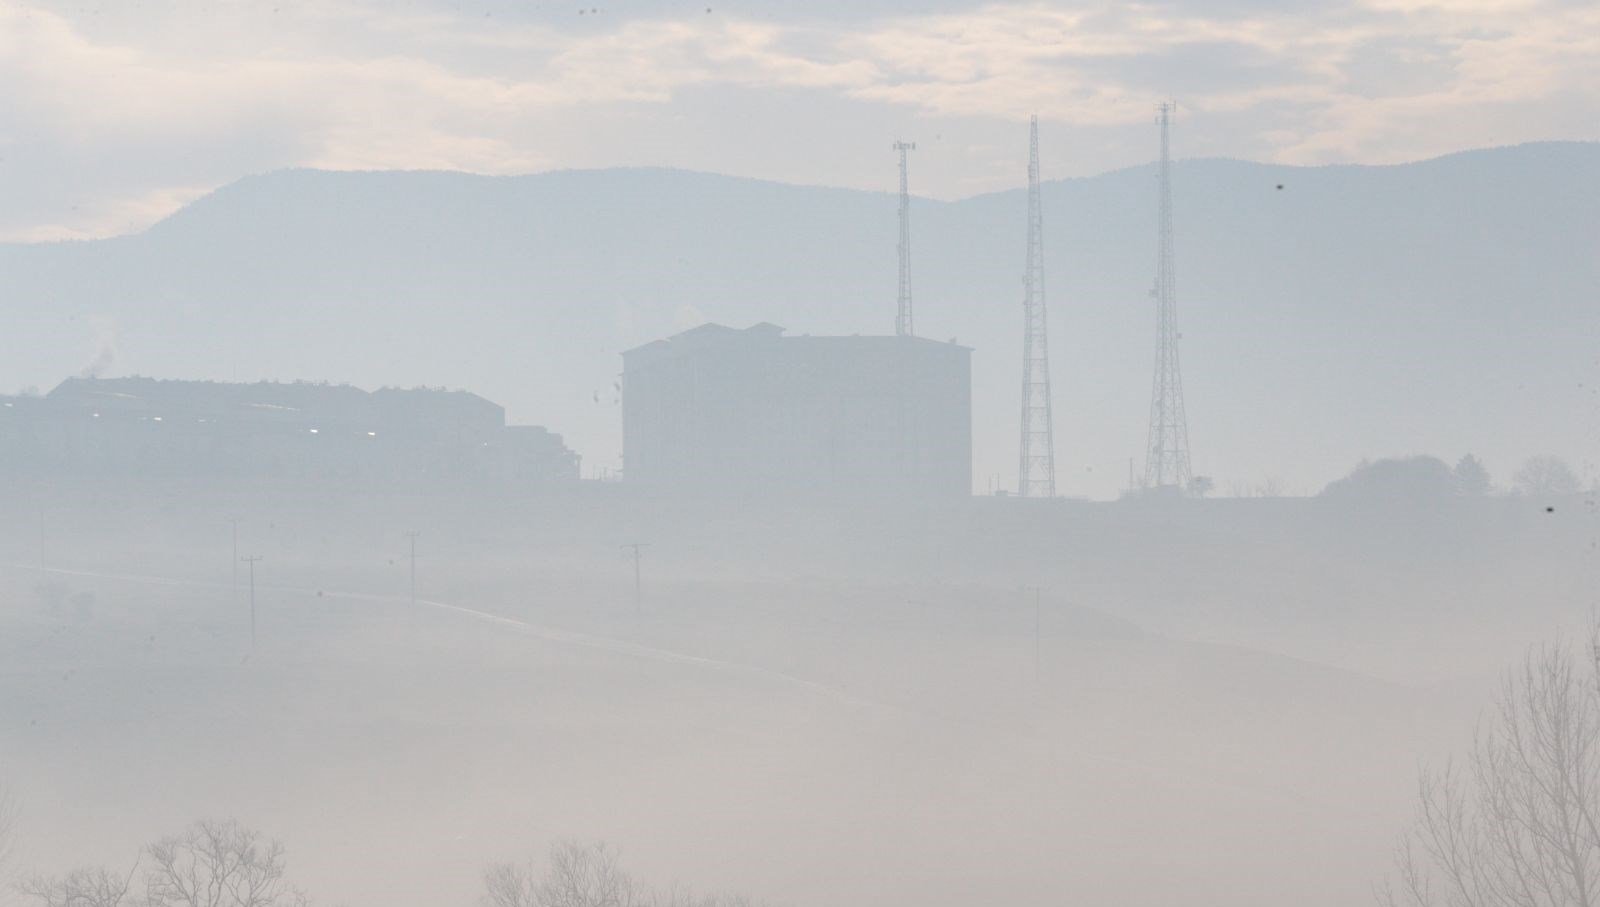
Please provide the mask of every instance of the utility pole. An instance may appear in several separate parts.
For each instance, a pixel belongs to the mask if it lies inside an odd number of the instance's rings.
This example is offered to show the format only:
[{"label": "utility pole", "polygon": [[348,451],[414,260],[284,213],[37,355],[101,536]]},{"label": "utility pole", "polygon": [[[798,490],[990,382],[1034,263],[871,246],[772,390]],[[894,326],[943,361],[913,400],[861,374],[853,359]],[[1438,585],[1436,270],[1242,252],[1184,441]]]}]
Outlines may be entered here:
[{"label": "utility pole", "polygon": [[238,544],[238,519],[230,519],[232,534],[231,590],[230,602],[236,606],[238,600],[238,565],[239,561]]},{"label": "utility pole", "polygon": [[1156,364],[1151,401],[1144,483],[1147,489],[1174,487],[1181,491],[1187,490],[1191,477],[1189,451],[1178,347],[1180,335],[1177,328],[1169,130],[1170,117],[1174,104],[1164,103],[1159,106],[1160,158],[1158,173],[1158,244],[1155,286],[1150,295],[1156,300],[1158,319],[1158,338]]},{"label": "utility pole", "polygon": [[1042,209],[1037,116],[1030,119],[1030,149],[1028,169],[1028,224],[1023,308],[1025,325],[1023,358],[1021,430],[1018,494],[1023,497],[1054,498],[1056,493],[1052,402],[1049,363],[1042,230]]},{"label": "utility pole", "polygon": [[257,631],[255,581],[255,564],[263,559],[259,554],[241,558],[242,562],[248,563],[249,573],[250,631],[251,643],[251,654],[254,655],[256,651]]},{"label": "utility pole", "polygon": [[641,570],[642,548],[647,547],[649,543],[631,543],[620,546],[622,549],[632,549],[635,581],[635,605],[636,611],[642,610],[642,587]]},{"label": "utility pole", "polygon": [[916,144],[897,140],[893,146],[899,157],[900,196],[899,201],[899,282],[897,306],[896,336],[914,336],[913,312],[910,265],[911,245],[910,216],[910,197],[908,187],[908,151],[916,149]]},{"label": "utility pole", "polygon": [[412,530],[405,533],[409,541],[410,602],[413,614],[416,610],[417,601],[416,584],[416,544],[419,531]]},{"label": "utility pole", "polygon": [[1037,687],[1040,678],[1041,664],[1041,626],[1042,622],[1041,587],[1037,586],[1025,586],[1023,592],[1031,591],[1033,595],[1033,666],[1035,683]]}]

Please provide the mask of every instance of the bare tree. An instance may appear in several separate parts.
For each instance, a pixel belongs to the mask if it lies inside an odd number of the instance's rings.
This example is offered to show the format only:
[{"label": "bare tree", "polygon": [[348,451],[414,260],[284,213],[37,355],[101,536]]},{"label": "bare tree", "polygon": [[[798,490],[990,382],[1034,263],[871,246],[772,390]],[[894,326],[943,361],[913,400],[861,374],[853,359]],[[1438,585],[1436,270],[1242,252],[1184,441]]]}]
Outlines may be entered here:
[{"label": "bare tree", "polygon": [[127,873],[115,873],[103,867],[76,869],[60,877],[33,877],[20,884],[19,891],[43,907],[119,907],[127,902],[138,864]]},{"label": "bare tree", "polygon": [[1258,482],[1251,482],[1239,480],[1230,481],[1228,487],[1228,496],[1238,498],[1276,498],[1285,496],[1287,492],[1282,482],[1274,477],[1268,477]]},{"label": "bare tree", "polygon": [[1380,903],[1392,907],[1590,907],[1600,904],[1600,630],[1592,632],[1586,658],[1580,659],[1564,648],[1544,647],[1529,653],[1520,669],[1506,679],[1487,727],[1481,731],[1465,765],[1424,774],[1420,782],[1418,816],[1397,847],[1395,876],[1378,891]]},{"label": "bare tree", "polygon": [[0,787],[0,871],[6,870],[15,854],[17,826],[17,807],[8,790]]},{"label": "bare tree", "polygon": [[286,864],[282,845],[232,821],[202,820],[178,836],[163,839],[145,848],[151,865],[145,877],[147,907],[301,907],[309,900],[285,880]]},{"label": "bare tree", "polygon": [[604,843],[584,844],[572,841],[562,841],[552,846],[548,859],[548,868],[542,878],[537,878],[532,865],[499,864],[486,871],[485,882],[489,903],[495,907],[633,907],[637,902],[633,880],[620,866],[616,850]]},{"label": "bare tree", "polygon": [[1577,475],[1565,461],[1553,455],[1543,455],[1530,458],[1516,473],[1513,480],[1517,490],[1523,494],[1544,496],[1574,494],[1581,490],[1581,484]]},{"label": "bare tree", "polygon": [[636,903],[635,886],[630,876],[620,868],[616,850],[602,842],[588,846],[569,841],[557,844],[551,851],[549,871],[539,887],[540,907],[628,907]]},{"label": "bare tree", "polygon": [[687,889],[673,888],[658,892],[649,892],[620,867],[617,850],[603,843],[589,844],[565,841],[551,847],[546,872],[541,877],[533,865],[496,864],[485,871],[485,900],[489,907],[755,907],[755,902],[741,895],[697,895]]},{"label": "bare tree", "polygon": [[732,894],[697,894],[690,889],[674,887],[652,895],[649,903],[650,907],[758,907],[758,903],[746,895]]},{"label": "bare tree", "polygon": [[485,903],[490,907],[538,907],[536,873],[531,864],[526,866],[509,863],[491,865],[484,873]]},{"label": "bare tree", "polygon": [[1470,497],[1482,497],[1488,495],[1492,489],[1492,478],[1481,460],[1468,452],[1457,462],[1452,471],[1457,494]]}]

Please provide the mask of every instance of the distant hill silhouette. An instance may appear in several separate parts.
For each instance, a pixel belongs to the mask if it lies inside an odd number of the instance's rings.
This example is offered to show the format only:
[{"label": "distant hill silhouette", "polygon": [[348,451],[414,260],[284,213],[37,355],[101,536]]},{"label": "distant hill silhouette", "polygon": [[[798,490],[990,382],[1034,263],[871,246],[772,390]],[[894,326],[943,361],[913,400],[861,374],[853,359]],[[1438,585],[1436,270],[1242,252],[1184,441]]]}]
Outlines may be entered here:
[{"label": "distant hill silhouette", "polygon": [[[549,424],[597,467],[617,464],[619,351],[709,319],[736,326],[770,320],[796,333],[889,333],[895,316],[895,199],[891,194],[796,186],[682,171],[630,169],[496,177],[430,172],[275,172],[226,185],[139,235],[85,242],[0,246],[0,329],[11,341],[0,367],[0,388],[52,384],[116,348],[104,373],[464,387],[506,405],[513,420]],[[1312,492],[1365,457],[1424,452],[1452,459],[1471,449],[1501,478],[1525,455],[1552,449],[1579,463],[1595,455],[1600,313],[1600,144],[1550,143],[1468,152],[1404,166],[1295,168],[1224,160],[1180,161],[1175,173],[1180,321],[1195,470],[1227,483],[1273,476],[1295,489]],[[1128,456],[1142,457],[1152,354],[1153,170],[1148,166],[1045,184],[1046,244],[1061,490],[1108,495],[1126,481]],[[1025,196],[1021,189],[953,202],[914,202],[914,282],[919,332],[974,346],[976,488],[1014,482]]]}]

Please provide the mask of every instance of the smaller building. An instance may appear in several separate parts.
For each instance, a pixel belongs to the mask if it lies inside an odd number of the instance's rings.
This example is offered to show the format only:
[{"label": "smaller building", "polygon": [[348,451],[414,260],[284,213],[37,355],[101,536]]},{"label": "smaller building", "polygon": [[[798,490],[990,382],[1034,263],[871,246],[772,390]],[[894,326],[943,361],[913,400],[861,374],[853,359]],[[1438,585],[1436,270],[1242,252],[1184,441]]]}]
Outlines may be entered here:
[{"label": "smaller building", "polygon": [[780,326],[763,323],[742,330],[709,324],[624,352],[624,478],[627,483],[662,489],[701,492],[717,490],[908,496],[967,496],[971,487],[970,348],[949,342],[898,336],[788,336]]},{"label": "smaller building", "polygon": [[0,477],[49,476],[279,480],[290,483],[405,487],[480,485],[511,487],[576,482],[579,460],[559,436],[537,426],[506,426],[503,407],[472,393],[431,388],[364,390],[346,385],[266,382],[244,384],[131,377],[110,379],[69,378],[45,396],[0,397]]}]

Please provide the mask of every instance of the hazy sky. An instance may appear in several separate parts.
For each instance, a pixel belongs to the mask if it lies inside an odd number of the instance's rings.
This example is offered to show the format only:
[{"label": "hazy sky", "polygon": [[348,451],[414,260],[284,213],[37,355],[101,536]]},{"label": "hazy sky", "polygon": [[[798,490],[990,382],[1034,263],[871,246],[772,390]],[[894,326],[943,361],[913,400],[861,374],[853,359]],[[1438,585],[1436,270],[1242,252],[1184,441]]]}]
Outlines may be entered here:
[{"label": "hazy sky", "polygon": [[1600,139],[1600,5],[1587,0],[1181,0],[1135,4],[1096,2],[1023,3],[735,0],[529,3],[524,0],[196,0],[164,2],[0,2],[0,239],[106,236],[141,228],[197,195],[246,174],[285,167],[458,169],[488,173],[636,164],[665,165],[800,182],[888,189],[894,180],[893,139],[915,139],[914,191],[947,199],[1017,184],[1016,125],[1036,110],[1043,120],[1046,178],[1089,174],[1150,159],[1152,106],[1167,95],[1184,107],[1176,142],[1180,156],[1233,156],[1290,163],[1396,162],[1464,148],[1550,138]]}]

